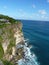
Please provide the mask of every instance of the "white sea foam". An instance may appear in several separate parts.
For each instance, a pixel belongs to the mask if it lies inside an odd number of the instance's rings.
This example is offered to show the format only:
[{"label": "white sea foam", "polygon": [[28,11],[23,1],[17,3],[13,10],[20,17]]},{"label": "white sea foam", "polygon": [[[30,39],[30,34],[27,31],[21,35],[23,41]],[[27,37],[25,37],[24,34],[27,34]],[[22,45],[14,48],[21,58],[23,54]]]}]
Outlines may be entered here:
[{"label": "white sea foam", "polygon": [[23,49],[24,54],[22,59],[18,60],[18,65],[39,65],[38,61],[37,63],[37,58],[35,54],[34,53],[32,54],[29,47],[27,46],[27,42],[25,40],[25,45],[23,46],[24,50]]}]

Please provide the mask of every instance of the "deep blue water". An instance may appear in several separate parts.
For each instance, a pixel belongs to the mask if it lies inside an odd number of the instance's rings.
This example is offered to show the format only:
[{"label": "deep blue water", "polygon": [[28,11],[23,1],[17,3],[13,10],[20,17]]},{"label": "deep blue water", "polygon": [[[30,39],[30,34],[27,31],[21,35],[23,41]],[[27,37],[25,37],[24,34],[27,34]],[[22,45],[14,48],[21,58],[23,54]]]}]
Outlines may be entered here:
[{"label": "deep blue water", "polygon": [[36,48],[31,50],[35,52],[33,53],[35,53],[37,57],[39,62],[40,62],[40,65],[49,65],[49,22],[45,21],[37,21],[25,20],[21,20],[21,21],[23,24],[23,29],[24,37],[28,39],[29,39],[29,44],[36,46],[34,47]]}]

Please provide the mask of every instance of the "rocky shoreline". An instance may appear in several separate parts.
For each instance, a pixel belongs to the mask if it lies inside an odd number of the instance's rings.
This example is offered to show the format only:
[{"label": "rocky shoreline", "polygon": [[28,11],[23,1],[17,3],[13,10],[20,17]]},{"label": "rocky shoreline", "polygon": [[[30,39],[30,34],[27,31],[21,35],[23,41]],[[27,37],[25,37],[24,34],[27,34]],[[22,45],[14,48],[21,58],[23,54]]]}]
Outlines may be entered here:
[{"label": "rocky shoreline", "polygon": [[2,28],[0,28],[0,35],[1,41],[0,42],[3,49],[3,53],[4,52],[2,59],[1,57],[2,60],[6,60],[12,63],[13,64],[17,65],[17,63],[16,62],[22,58],[22,56],[23,48],[17,48],[22,46],[20,45],[24,45],[24,38],[22,30],[22,23],[20,22],[16,23],[10,24],[12,23],[9,24],[8,22],[6,25],[6,22]]}]

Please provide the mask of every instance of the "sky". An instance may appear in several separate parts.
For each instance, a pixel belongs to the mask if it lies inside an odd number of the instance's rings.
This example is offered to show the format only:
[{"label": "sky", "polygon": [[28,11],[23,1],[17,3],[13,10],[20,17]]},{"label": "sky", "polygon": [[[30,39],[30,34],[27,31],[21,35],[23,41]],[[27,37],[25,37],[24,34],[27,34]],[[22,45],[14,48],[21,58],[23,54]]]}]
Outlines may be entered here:
[{"label": "sky", "polygon": [[49,0],[0,0],[0,14],[7,15],[16,19],[24,19],[27,20],[25,19],[30,20],[40,20],[49,21]]}]

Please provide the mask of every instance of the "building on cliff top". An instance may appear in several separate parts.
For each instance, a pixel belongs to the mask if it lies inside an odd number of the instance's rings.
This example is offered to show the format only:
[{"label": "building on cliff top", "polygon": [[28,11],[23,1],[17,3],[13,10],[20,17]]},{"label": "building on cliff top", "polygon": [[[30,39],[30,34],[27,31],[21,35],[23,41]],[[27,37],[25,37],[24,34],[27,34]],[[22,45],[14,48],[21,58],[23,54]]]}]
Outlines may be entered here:
[{"label": "building on cliff top", "polygon": [[9,22],[9,20],[5,19],[0,19],[0,21]]}]

